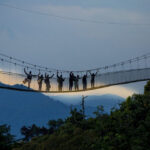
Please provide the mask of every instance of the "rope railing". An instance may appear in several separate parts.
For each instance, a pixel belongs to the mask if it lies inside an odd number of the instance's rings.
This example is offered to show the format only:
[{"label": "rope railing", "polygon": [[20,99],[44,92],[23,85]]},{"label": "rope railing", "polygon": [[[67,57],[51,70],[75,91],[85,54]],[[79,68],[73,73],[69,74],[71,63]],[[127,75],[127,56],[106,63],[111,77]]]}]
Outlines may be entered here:
[{"label": "rope railing", "polygon": [[46,72],[48,73],[53,72],[51,73],[58,72],[66,74],[65,73],[67,74],[71,72],[78,74],[79,73],[93,72],[97,72],[98,70],[98,72],[104,70],[102,71],[106,70],[119,67],[138,62],[142,60],[145,60],[150,58],[150,53],[145,54],[141,56],[126,60],[127,61],[121,61],[121,62],[110,65],[97,68],[93,69],[83,70],[74,70],[76,71],[70,70],[65,70],[50,68],[39,65],[34,64],[27,62],[23,60],[18,59],[4,54],[2,53],[0,53],[0,61],[4,61],[8,63],[10,63],[17,66],[33,70]]},{"label": "rope railing", "polygon": [[[81,92],[99,89],[116,85],[128,84],[129,83],[144,81],[150,80],[150,68],[146,68],[142,69],[139,69],[116,72],[109,73],[105,73],[97,76],[95,80],[95,86],[93,87],[91,87],[90,83],[90,79],[88,76],[87,80],[88,84],[86,89],[83,89],[81,80],[80,82],[78,91],[73,88],[70,92],[68,85],[69,82],[67,78],[63,86],[63,90],[61,92],[57,87],[57,83],[56,78],[53,78],[51,81],[51,89],[48,91],[46,90],[45,83],[43,83],[43,86],[41,90],[38,89],[38,84],[35,76],[34,78],[33,78],[31,83],[31,87],[29,88],[25,85],[26,86],[22,85],[22,81],[24,80],[25,76],[26,75],[12,73],[10,72],[4,72],[0,71],[0,77],[5,74],[5,78],[8,79],[8,76],[11,76],[11,81],[14,77],[18,78],[12,83],[11,84],[9,80],[6,82],[0,83],[0,88],[11,90],[21,91],[28,92],[33,92],[52,93],[68,93]],[[20,80],[17,79],[20,78]],[[0,79],[1,81],[1,77]],[[114,80],[115,79],[117,80]]]},{"label": "rope railing", "polygon": [[[50,70],[50,68],[32,64],[25,61],[8,56],[4,54],[0,53],[0,87],[11,89],[14,88],[14,90],[23,91],[37,91],[49,93],[76,92],[86,91],[93,90],[100,88],[109,87],[107,86],[117,85],[134,82],[143,81],[150,79],[150,53],[124,61],[114,64],[94,69],[81,71],[72,71],[72,74],[73,72],[75,78],[71,81],[70,80],[70,71],[62,70],[54,69],[56,70]],[[60,77],[61,73],[62,75],[62,79],[65,78],[65,80],[61,83],[62,88],[60,90],[60,82],[58,77],[57,76],[57,71]],[[49,85],[47,86],[45,73],[52,77],[48,82]],[[41,83],[41,87],[40,88],[39,79],[39,71],[40,73],[40,77],[43,73],[43,78]],[[27,79],[30,78],[29,72],[32,71],[32,78],[30,82],[30,84]],[[86,75],[85,80],[87,81],[83,81],[84,75]],[[27,75],[24,71],[24,67],[27,72]],[[78,76],[78,80],[76,83],[77,75],[80,75]],[[93,72],[94,73],[94,77],[92,79],[92,77]],[[70,84],[72,84],[71,90],[70,88]],[[16,87],[15,85],[19,85],[19,88],[18,86]],[[85,86],[86,83],[86,88]]]}]

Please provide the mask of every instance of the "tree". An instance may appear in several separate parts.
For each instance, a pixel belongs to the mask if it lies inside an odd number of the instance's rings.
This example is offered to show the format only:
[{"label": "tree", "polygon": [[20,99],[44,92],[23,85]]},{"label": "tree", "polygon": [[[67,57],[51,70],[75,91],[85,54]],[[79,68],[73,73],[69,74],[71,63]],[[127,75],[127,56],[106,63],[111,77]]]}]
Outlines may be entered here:
[{"label": "tree", "polygon": [[23,126],[20,131],[21,131],[21,134],[24,135],[24,141],[29,141],[31,137],[30,134],[30,132],[31,128],[24,126]]},{"label": "tree", "polygon": [[104,107],[102,106],[97,106],[97,110],[93,113],[95,114],[97,118],[101,116],[102,114],[103,116],[104,111]]},{"label": "tree", "polygon": [[64,121],[62,119],[58,119],[57,122],[57,128],[58,128],[64,124]]},{"label": "tree", "polygon": [[79,113],[75,107],[73,110],[71,110],[70,114],[72,115],[66,119],[68,120],[65,121],[72,123],[73,124],[79,124],[84,118],[82,111],[80,112]]},{"label": "tree", "polygon": [[13,139],[15,137],[10,134],[10,126],[5,125],[1,125],[0,128],[0,150],[10,150],[11,148],[11,144],[13,144]]},{"label": "tree", "polygon": [[55,120],[50,120],[48,123],[49,128],[52,128],[54,131],[57,127],[57,121]]},{"label": "tree", "polygon": [[149,95],[150,97],[150,81],[148,81],[144,88],[144,93],[145,95]]},{"label": "tree", "polygon": [[47,128],[41,127],[43,128],[37,127],[34,123],[33,125],[28,127],[24,126],[21,128],[21,134],[25,136],[24,141],[28,141],[32,138],[40,135],[44,135],[42,134],[46,132],[45,129]]}]

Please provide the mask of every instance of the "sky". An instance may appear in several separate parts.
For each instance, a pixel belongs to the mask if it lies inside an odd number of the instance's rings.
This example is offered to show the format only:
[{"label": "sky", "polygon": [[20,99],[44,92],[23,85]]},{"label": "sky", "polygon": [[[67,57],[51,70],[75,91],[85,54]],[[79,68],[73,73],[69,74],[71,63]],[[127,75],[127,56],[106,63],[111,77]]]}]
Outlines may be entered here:
[{"label": "sky", "polygon": [[[25,60],[32,63],[46,66],[51,68],[71,70],[82,70],[100,67],[113,64],[125,60],[150,52],[150,0],[74,0],[4,0],[0,0],[0,52]],[[27,9],[48,14],[50,15],[43,15],[22,11],[20,10],[2,6],[1,4],[6,4],[20,8]],[[125,85],[124,88],[128,88],[130,92],[137,91],[141,91],[141,88],[145,83]],[[78,18],[90,21],[70,20],[53,16],[61,16],[65,17]],[[107,91],[115,91],[115,89],[110,89]],[[97,21],[99,23],[94,23],[93,21]]]}]

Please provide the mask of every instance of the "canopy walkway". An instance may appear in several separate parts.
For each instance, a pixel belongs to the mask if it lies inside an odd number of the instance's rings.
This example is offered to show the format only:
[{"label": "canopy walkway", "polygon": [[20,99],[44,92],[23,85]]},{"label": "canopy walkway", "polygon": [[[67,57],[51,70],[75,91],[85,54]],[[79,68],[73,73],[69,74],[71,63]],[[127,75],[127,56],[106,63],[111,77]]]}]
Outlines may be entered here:
[{"label": "canopy walkway", "polygon": [[[146,54],[142,56],[138,57],[125,61],[120,62],[109,66],[106,66],[94,69],[81,71],[72,71],[73,73],[75,76],[79,75],[80,77],[78,84],[79,88],[75,90],[74,83],[73,82],[73,86],[72,90],[69,90],[69,79],[70,73],[71,71],[67,70],[59,70],[45,67],[29,63],[0,53],[0,88],[11,90],[13,90],[31,92],[55,93],[79,92],[84,91],[94,90],[111,86],[125,84],[134,82],[145,81],[150,80],[150,54]],[[39,90],[39,86],[37,80],[39,72],[44,75],[45,73],[50,75],[50,76],[54,74],[53,78],[50,79],[50,86],[49,90],[46,89],[46,85],[43,79],[41,90]],[[30,87],[29,89],[27,84],[23,84],[23,80],[26,78],[26,74],[24,72],[24,68],[25,68],[27,72],[32,71],[33,77],[31,81]],[[61,92],[58,86],[57,72],[62,75],[65,80],[63,83],[62,91]],[[87,87],[83,89],[83,82],[82,78],[86,73],[87,75]],[[94,79],[94,86],[91,86],[91,74],[89,73],[96,73],[97,71],[97,73]]]}]

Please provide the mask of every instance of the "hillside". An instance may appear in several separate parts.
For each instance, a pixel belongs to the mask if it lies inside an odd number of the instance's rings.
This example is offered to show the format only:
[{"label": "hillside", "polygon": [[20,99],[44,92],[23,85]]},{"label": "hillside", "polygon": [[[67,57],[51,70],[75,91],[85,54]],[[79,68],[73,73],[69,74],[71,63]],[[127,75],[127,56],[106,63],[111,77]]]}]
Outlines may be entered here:
[{"label": "hillside", "polygon": [[40,93],[35,93],[21,92],[13,91],[2,89],[0,89],[0,124],[6,124],[11,125],[11,128],[12,134],[16,135],[20,135],[20,128],[24,125],[30,125],[34,123],[40,126],[46,125],[48,121],[48,120],[52,119],[65,118],[68,114],[69,116],[69,107],[62,103],[57,101],[55,101],[49,97],[44,95]]},{"label": "hillside", "polygon": [[[17,136],[17,138],[21,138],[20,132],[20,128],[24,125],[29,126],[33,124],[35,124],[39,126],[46,126],[48,121],[54,119],[62,118],[62,119],[66,118],[69,114],[70,109],[70,105],[74,103],[74,102],[78,102],[72,107],[77,107],[79,111],[81,107],[80,105],[81,101],[81,97],[68,97],[70,98],[64,97],[49,97],[41,93],[25,92],[12,91],[3,89],[0,89],[0,124],[6,124],[11,125],[11,133]],[[117,105],[119,101],[123,101],[124,99],[114,95],[105,95],[103,96],[89,96],[89,97],[85,103],[86,108],[85,109],[85,110],[87,117],[93,116],[93,113],[96,109],[97,105],[103,105],[105,109],[106,112],[109,112],[111,107],[115,106]],[[17,87],[21,86],[21,88],[27,88],[22,85],[15,85],[15,87]],[[67,100],[71,103],[65,103],[65,100]]]},{"label": "hillside", "polygon": [[120,107],[112,109],[109,114],[103,111],[105,110],[100,105],[94,113],[96,115],[93,117],[86,118],[84,114],[76,109],[71,109],[70,114],[65,120],[60,119],[54,120],[49,120],[47,128],[40,127],[36,125],[32,125],[32,127],[22,127],[22,133],[24,136],[23,140],[14,142],[12,137],[9,133],[9,127],[5,126],[0,126],[1,132],[0,136],[2,140],[0,144],[3,150],[6,150],[5,147],[9,150],[71,150],[101,150],[99,149],[108,150],[124,150],[128,149],[135,150],[145,150],[149,149],[150,145],[149,141],[150,133],[149,127],[150,125],[150,89],[150,80],[144,88],[144,94],[135,94],[132,96],[127,98],[126,101],[120,103]]},{"label": "hillside", "polygon": [[124,102],[122,102],[119,109],[115,109],[109,114],[105,114],[101,108],[95,113],[97,117],[93,118],[84,119],[83,115],[75,110],[72,111],[70,117],[68,117],[66,121],[58,128],[56,128],[54,132],[46,135],[33,138],[30,142],[22,142],[21,145],[18,145],[18,148],[14,148],[14,150],[55,150],[114,150],[128,150],[126,149],[135,150],[148,150],[150,146],[149,140],[150,134],[150,128],[149,130],[150,122],[150,95],[144,94],[146,95],[134,95],[130,97]]}]

